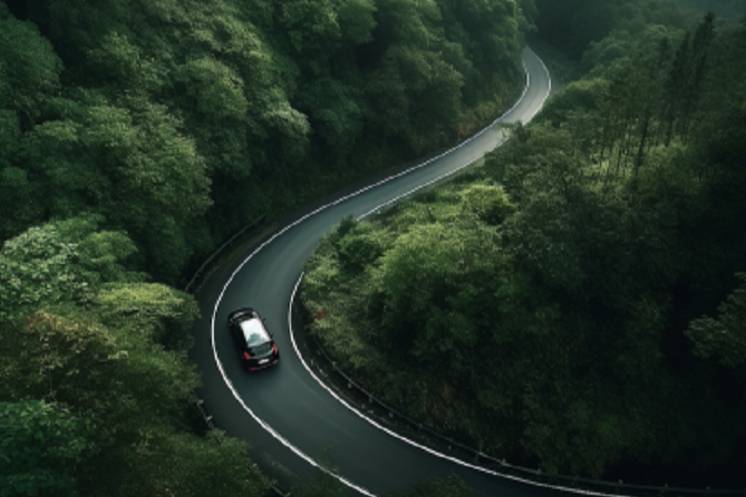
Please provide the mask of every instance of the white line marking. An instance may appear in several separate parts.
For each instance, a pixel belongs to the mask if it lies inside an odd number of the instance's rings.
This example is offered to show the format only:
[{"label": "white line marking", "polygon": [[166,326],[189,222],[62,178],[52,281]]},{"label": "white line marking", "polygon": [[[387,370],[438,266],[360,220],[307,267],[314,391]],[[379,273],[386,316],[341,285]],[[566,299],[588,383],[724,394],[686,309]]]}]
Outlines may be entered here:
[{"label": "white line marking", "polygon": [[[358,221],[362,220],[374,213],[405,198],[422,189],[432,185],[445,179],[472,165],[475,161],[456,168],[433,179],[427,182],[417,186],[377,206],[363,214],[357,217]],[[496,148],[504,144],[507,139],[502,135],[498,140]]]},{"label": "white line marking", "polygon": [[[305,215],[283,228],[257,247],[232,273],[224,285],[216,301],[211,318],[211,344],[213,351],[213,355],[217,368],[227,387],[243,409],[268,433],[299,457],[314,467],[333,477],[345,485],[368,497],[377,497],[372,492],[325,468],[286,439],[253,411],[243,400],[227,375],[217,352],[215,334],[217,312],[220,304],[229,286],[235,277],[253,257],[276,239],[294,227],[322,211],[368,191],[426,166],[456,150],[470,143],[501,121],[522,103],[529,89],[531,77],[524,61],[523,65],[526,76],[526,82],[521,96],[513,106],[490,124],[474,135],[448,150],[417,165],[367,186],[324,205]],[[329,391],[328,387],[319,381],[317,377],[311,371],[311,374],[322,387]],[[422,449],[435,455],[440,454],[423,446]],[[404,441],[408,440],[392,432],[390,434]],[[588,495],[605,496],[609,494],[597,494],[578,492]],[[546,74],[551,86],[551,77],[545,67]],[[455,171],[442,175],[439,180],[454,173]],[[301,361],[306,368],[310,372],[302,357],[298,354]],[[297,352],[291,328],[291,339]],[[534,118],[538,110],[528,118]],[[442,455],[447,459],[451,456]],[[528,479],[525,483],[532,483]],[[456,170],[463,169],[464,165]],[[458,463],[456,458],[452,461]],[[474,469],[480,468],[474,465]]]}]

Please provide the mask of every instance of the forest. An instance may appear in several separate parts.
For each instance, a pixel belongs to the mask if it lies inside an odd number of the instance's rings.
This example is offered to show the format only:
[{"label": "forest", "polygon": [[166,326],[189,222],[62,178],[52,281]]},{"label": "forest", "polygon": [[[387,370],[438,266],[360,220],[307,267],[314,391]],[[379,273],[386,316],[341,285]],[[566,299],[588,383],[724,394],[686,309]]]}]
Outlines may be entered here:
[{"label": "forest", "polygon": [[[520,439],[486,429],[479,440],[492,450],[557,471],[604,475],[686,470],[698,482],[719,466],[724,483],[744,459],[744,277],[743,203],[744,25],[697,19],[668,0],[568,0],[561,9],[551,0],[0,0],[0,496],[264,496],[271,482],[251,462],[247,444],[205,427],[193,408],[200,375],[188,358],[192,324],[199,312],[193,297],[179,290],[195,268],[226,238],[257,219],[276,217],[355,182],[431,154],[465,137],[510,106],[524,85],[519,57],[528,37],[538,38],[578,61],[584,73],[553,100],[539,124],[523,129],[476,174],[393,212],[390,224],[344,224],[318,255],[304,293],[308,306],[345,307],[384,331],[376,337],[348,327],[350,347],[335,351],[362,375],[374,370],[357,355],[365,347],[406,347],[430,367],[418,410],[452,392],[437,366],[441,352],[489,356],[489,362],[466,361],[457,373],[475,413],[466,426],[454,424],[454,412],[433,410],[439,421],[472,438],[486,415],[502,420]],[[468,488],[447,478],[413,489],[411,496],[467,496]],[[417,273],[433,286],[427,294],[400,285],[412,267],[408,254],[419,249],[426,257]],[[329,481],[299,482],[293,496],[330,496]],[[450,336],[428,315],[433,306],[468,332]],[[405,306],[416,305],[421,319],[405,330],[391,319]],[[739,0],[721,0],[705,6],[727,16],[740,9]],[[586,458],[573,462],[562,458],[565,450],[589,449]],[[350,288],[351,301],[323,285]],[[340,331],[317,322],[319,337]],[[386,322],[374,322],[376,309],[387,308]],[[461,266],[446,264],[456,254]]]},{"label": "forest", "polygon": [[562,18],[551,1],[539,2],[538,30],[568,53],[577,52],[579,75],[551,99],[536,123],[514,129],[513,138],[476,169],[367,221],[344,221],[309,262],[302,293],[311,333],[346,372],[392,406],[495,457],[551,473],[640,483],[743,488],[746,452],[746,233],[743,228],[746,200],[746,22],[666,8],[629,9],[647,2],[572,2],[595,5],[596,13],[582,13],[610,21],[589,31],[577,28],[586,20]]},{"label": "forest", "polygon": [[[0,237],[7,239],[38,223],[88,212],[101,215],[107,226],[126,231],[138,247],[138,263],[158,280],[176,283],[188,267],[253,218],[282,211],[346,184],[351,178],[416,157],[450,143],[491,118],[515,99],[522,85],[519,56],[526,17],[513,1],[497,0],[486,2],[377,0],[271,1],[212,0],[208,2],[138,1],[109,0],[92,5],[84,0],[9,1],[0,11],[2,25],[2,129]],[[290,186],[301,182],[312,186],[301,191]]]},{"label": "forest", "polygon": [[193,404],[201,378],[188,357],[197,306],[192,296],[178,290],[208,254],[235,232],[258,219],[270,219],[349,184],[446,147],[510,107],[524,85],[519,55],[534,12],[530,1],[396,0],[102,0],[0,0],[0,496],[151,496],[264,496],[270,482],[251,465],[248,446],[217,431],[206,432]]}]

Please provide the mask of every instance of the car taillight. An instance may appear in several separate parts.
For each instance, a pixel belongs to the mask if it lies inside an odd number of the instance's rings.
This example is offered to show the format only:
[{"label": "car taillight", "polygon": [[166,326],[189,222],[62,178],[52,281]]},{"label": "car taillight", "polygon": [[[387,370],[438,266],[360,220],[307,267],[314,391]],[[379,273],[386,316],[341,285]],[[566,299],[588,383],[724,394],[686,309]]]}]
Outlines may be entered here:
[{"label": "car taillight", "polygon": [[250,356],[249,352],[244,352],[243,355],[243,359],[249,361],[247,360],[251,359],[251,354]]},{"label": "car taillight", "polygon": [[277,345],[273,343],[272,348],[272,350],[273,354],[277,354],[278,353],[278,349]]}]

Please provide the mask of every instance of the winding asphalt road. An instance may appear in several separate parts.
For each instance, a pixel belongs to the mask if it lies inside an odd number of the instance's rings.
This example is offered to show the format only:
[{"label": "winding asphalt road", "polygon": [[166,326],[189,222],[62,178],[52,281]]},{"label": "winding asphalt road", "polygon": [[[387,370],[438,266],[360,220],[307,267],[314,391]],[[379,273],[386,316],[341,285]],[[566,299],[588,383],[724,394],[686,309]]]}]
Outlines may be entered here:
[{"label": "winding asphalt road", "polygon": [[[311,476],[321,468],[349,486],[351,494],[375,495],[408,488],[421,481],[455,473],[483,496],[533,496],[554,494],[559,491],[497,477],[438,456],[386,433],[343,405],[310,374],[294,349],[288,324],[288,305],[305,262],[312,254],[320,239],[346,216],[363,216],[380,206],[393,202],[421,187],[443,179],[481,158],[507,139],[499,125],[530,121],[541,109],[551,90],[551,79],[542,61],[528,48],[522,54],[528,82],[524,94],[514,107],[492,125],[460,145],[412,170],[326,206],[303,218],[214,272],[196,293],[204,316],[196,325],[193,357],[200,367],[204,385],[201,394],[218,427],[249,442],[260,465],[283,482]],[[243,371],[226,325],[227,313],[240,306],[252,306],[262,313],[280,348],[282,356],[279,366],[252,376]]]}]

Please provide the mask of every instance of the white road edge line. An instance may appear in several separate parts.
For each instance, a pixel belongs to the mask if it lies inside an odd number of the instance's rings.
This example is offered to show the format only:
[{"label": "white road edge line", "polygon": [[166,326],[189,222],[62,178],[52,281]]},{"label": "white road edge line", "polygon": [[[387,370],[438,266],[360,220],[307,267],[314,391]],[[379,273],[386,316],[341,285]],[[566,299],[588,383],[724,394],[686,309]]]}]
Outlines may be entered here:
[{"label": "white road edge line", "polygon": [[[311,212],[306,214],[277,232],[251,252],[231,274],[221,290],[214,306],[211,321],[211,345],[216,366],[224,382],[241,407],[268,433],[300,458],[352,489],[368,497],[377,497],[374,493],[325,468],[286,439],[253,411],[244,401],[227,375],[217,352],[215,334],[217,311],[226,291],[237,274],[253,257],[276,239],[294,227],[320,212],[412,172],[422,168],[459,149],[468,144],[492,128],[518,107],[523,101],[530,87],[530,74],[524,60],[523,66],[526,77],[524,88],[520,97],[513,106],[487,126],[478,132],[457,145],[417,165],[381,180],[319,207]],[[291,340],[301,362],[321,386],[331,393],[329,388],[318,379],[308,367],[296,348],[291,326],[290,330]],[[547,94],[551,92],[552,83],[551,76],[542,59],[537,57],[547,75],[549,88]],[[610,494],[590,493],[581,491],[575,493],[605,497],[625,497]],[[428,183],[430,184],[449,176],[469,165],[469,163]],[[423,446],[423,450],[450,460],[450,456],[444,455]],[[416,442],[411,442],[395,433],[390,432],[392,436],[417,446]],[[353,412],[357,412],[342,400],[338,399]],[[421,184],[419,188],[411,190],[405,196],[425,186]],[[453,462],[469,465],[468,464],[453,458]],[[545,485],[526,480],[526,482],[541,486]],[[295,294],[295,289],[290,300],[291,307]],[[369,422],[377,426],[375,422],[363,416]],[[480,468],[474,465],[474,469]],[[385,428],[380,428],[388,432]]]}]

